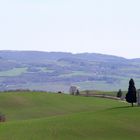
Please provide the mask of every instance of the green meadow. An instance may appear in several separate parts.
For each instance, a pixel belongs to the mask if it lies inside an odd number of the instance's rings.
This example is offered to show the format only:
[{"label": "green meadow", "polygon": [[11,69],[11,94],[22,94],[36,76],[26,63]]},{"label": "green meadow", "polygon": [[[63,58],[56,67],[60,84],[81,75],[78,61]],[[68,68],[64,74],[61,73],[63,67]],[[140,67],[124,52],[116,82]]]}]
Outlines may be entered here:
[{"label": "green meadow", "polygon": [[124,102],[108,99],[99,98],[93,97],[89,97],[73,96],[61,94],[54,94],[39,92],[7,92],[3,93],[0,93],[0,112],[6,115],[6,122],[0,124],[0,139],[3,140],[126,140],[138,140],[140,136],[140,107],[130,107],[130,105]]},{"label": "green meadow", "polygon": [[13,69],[5,71],[0,71],[0,76],[8,76],[6,77],[18,76],[26,72],[27,68],[13,68]]}]

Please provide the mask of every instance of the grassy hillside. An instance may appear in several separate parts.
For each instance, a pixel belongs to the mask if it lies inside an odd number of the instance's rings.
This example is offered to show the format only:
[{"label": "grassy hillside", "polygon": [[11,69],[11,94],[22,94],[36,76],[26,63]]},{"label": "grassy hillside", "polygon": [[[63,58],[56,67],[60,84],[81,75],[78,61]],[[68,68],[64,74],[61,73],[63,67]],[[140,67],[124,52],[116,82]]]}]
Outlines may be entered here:
[{"label": "grassy hillside", "polygon": [[36,118],[47,117],[52,116],[69,114],[74,113],[100,110],[103,109],[111,107],[120,106],[121,106],[121,103],[115,102],[111,100],[104,101],[103,99],[93,98],[89,98],[74,96],[57,94],[53,94],[34,92],[20,92],[22,93],[18,92],[14,93],[15,92],[12,92],[8,93],[0,93],[0,112],[4,113],[6,115],[7,121],[18,120],[22,120]]},{"label": "grassy hillside", "polygon": [[3,140],[43,140],[41,139],[48,140],[94,140],[125,140],[123,139],[131,140],[135,140],[139,139],[140,133],[140,128],[139,130],[140,122],[140,108],[136,107],[133,108],[129,107],[127,103],[122,102],[113,100],[96,98],[94,97],[84,97],[65,95],[52,94],[42,93],[32,93],[0,93],[0,111],[5,114],[8,120],[4,123],[0,124],[0,138]]}]

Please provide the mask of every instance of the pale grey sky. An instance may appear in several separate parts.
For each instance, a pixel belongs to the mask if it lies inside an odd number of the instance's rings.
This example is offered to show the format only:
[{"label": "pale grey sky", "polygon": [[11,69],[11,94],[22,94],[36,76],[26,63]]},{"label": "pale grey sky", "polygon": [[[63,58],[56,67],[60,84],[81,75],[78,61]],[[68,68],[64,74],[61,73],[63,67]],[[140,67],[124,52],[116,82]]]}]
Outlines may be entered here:
[{"label": "pale grey sky", "polygon": [[0,50],[31,50],[50,51],[75,52],[73,53],[84,52],[92,52],[109,54],[121,56],[129,58],[133,58],[140,57],[140,0],[0,0]]}]

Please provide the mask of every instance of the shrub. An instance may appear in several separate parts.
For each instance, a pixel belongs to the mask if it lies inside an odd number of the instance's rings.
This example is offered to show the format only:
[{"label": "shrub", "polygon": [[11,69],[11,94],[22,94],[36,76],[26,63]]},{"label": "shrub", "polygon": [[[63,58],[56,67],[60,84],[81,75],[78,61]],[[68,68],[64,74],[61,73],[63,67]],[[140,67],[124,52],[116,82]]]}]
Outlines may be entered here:
[{"label": "shrub", "polygon": [[6,120],[6,119],[5,115],[1,114],[0,115],[0,122],[5,122]]}]

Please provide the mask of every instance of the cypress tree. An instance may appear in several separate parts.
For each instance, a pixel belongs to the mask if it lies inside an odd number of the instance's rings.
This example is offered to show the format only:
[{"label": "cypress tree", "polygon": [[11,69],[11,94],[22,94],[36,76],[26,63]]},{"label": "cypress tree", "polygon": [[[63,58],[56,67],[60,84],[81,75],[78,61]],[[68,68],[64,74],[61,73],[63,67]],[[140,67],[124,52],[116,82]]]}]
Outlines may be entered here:
[{"label": "cypress tree", "polygon": [[137,99],[136,95],[136,91],[135,84],[133,79],[131,79],[130,78],[128,91],[126,95],[126,100],[127,102],[132,104],[132,108],[133,107],[133,103],[136,103]]}]

